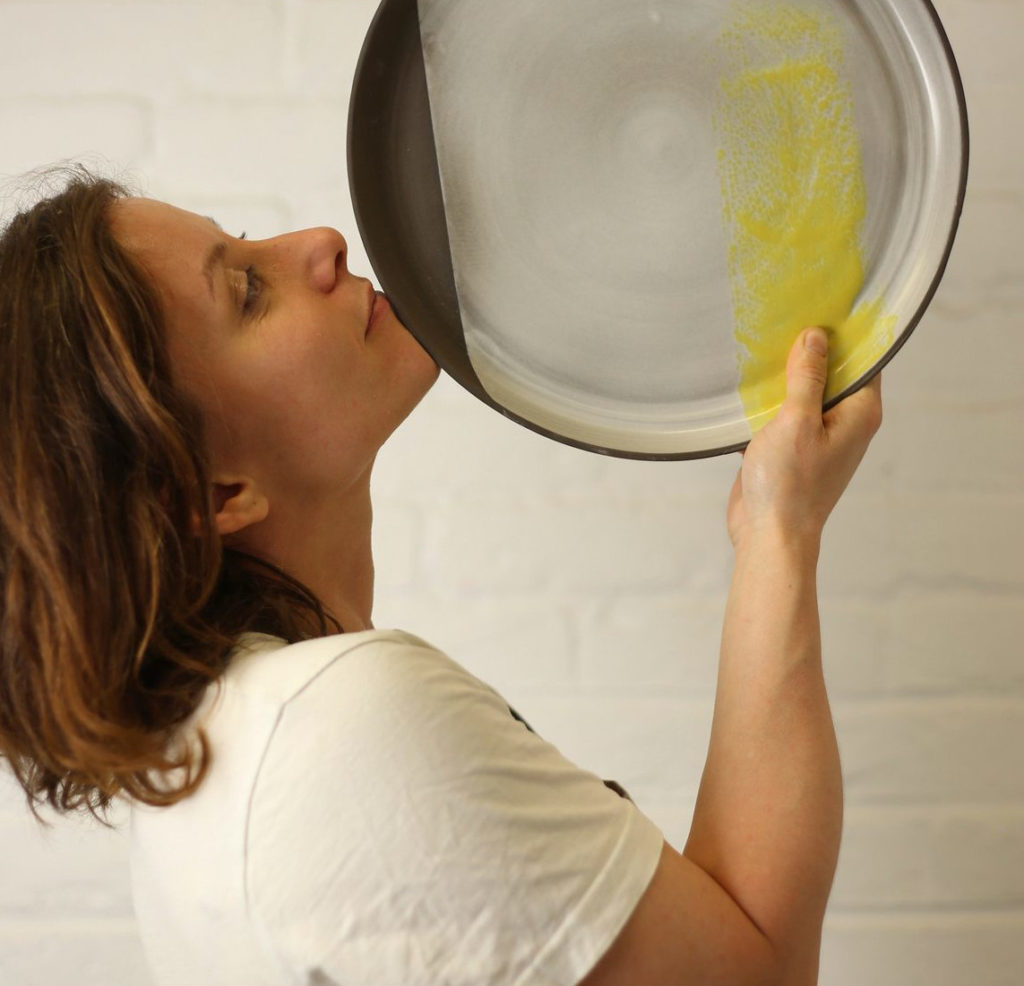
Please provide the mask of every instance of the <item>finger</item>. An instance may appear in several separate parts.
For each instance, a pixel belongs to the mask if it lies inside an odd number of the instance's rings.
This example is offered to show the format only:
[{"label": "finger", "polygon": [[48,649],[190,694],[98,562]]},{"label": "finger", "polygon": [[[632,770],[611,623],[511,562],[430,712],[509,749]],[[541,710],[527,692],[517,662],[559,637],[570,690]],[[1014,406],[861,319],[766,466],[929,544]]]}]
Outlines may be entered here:
[{"label": "finger", "polygon": [[871,417],[874,430],[880,427],[882,415],[882,380],[881,373],[877,373],[861,391],[864,395],[865,414]]},{"label": "finger", "polygon": [[826,426],[831,430],[838,426],[843,428],[852,427],[862,427],[871,434],[877,431],[882,422],[882,389],[881,374],[879,373],[860,389],[840,402],[826,416]]},{"label": "finger", "polygon": [[882,391],[882,374],[879,372],[873,376],[870,380],[857,390],[854,394],[864,393],[871,396],[872,399],[880,399]]},{"label": "finger", "polygon": [[788,358],[786,372],[786,404],[802,412],[820,416],[822,407],[828,371],[828,337],[821,328],[810,328],[801,333],[792,347]]}]

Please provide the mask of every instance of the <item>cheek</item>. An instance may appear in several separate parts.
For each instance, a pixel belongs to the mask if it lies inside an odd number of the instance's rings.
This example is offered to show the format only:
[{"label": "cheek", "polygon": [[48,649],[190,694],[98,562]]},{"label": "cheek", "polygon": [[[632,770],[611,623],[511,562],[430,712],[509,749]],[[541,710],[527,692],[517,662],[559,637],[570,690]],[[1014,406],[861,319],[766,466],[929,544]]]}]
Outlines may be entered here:
[{"label": "cheek", "polygon": [[261,464],[270,464],[278,479],[286,485],[340,481],[345,476],[364,467],[367,452],[377,441],[379,406],[350,374],[337,374],[322,365],[305,374],[291,386],[278,385],[254,406],[250,400],[251,415],[238,427],[251,460]]},{"label": "cheek", "polygon": [[230,360],[222,360],[216,372],[216,394],[208,394],[202,405],[209,410],[211,456],[225,468],[256,474],[269,469],[277,483],[305,485],[332,478],[335,482],[349,473],[365,468],[367,457],[387,436],[382,433],[395,409],[389,407],[409,386],[409,366],[404,365],[409,355],[393,351],[371,355],[357,341],[333,329],[254,336],[254,345],[244,352],[234,351]]},{"label": "cheek", "polygon": [[292,390],[279,374],[269,375],[258,365],[233,363],[228,366],[210,365],[206,373],[198,376],[194,390],[203,413],[209,454],[214,468],[226,471],[251,472],[255,463],[266,457],[267,449],[280,442],[290,426],[289,421],[294,414]]}]

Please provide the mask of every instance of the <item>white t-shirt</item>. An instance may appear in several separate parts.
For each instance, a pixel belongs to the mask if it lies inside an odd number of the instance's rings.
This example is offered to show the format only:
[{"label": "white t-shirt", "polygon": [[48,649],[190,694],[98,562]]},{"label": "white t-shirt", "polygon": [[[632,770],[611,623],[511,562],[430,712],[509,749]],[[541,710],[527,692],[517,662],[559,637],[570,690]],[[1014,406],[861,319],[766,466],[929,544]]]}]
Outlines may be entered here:
[{"label": "white t-shirt", "polygon": [[212,744],[212,769],[196,794],[165,810],[134,803],[131,814],[131,861],[135,910],[147,956],[161,986],[573,986],[588,973],[627,921],[655,871],[663,842],[660,830],[638,810],[514,719],[500,696],[438,650],[404,632],[373,630],[290,644],[258,633],[244,636],[225,675],[210,687],[182,734],[201,722]]}]

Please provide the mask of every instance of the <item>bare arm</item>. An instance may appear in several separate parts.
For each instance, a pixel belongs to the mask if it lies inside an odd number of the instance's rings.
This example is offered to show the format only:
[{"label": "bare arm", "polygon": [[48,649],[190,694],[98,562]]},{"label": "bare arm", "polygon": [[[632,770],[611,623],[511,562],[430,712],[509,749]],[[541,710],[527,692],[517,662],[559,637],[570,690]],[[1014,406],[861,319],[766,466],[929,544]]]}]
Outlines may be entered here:
[{"label": "bare arm", "polygon": [[825,355],[805,347],[806,333],[793,346],[787,370],[787,399],[778,416],[751,441],[730,499],[727,523],[737,556],[725,618],[712,736],[690,835],[682,856],[666,847],[656,876],[622,935],[585,983],[589,986],[675,986],[762,983],[808,986],[816,982],[822,921],[836,865],[842,820],[842,786],[836,742],[822,674],[815,572],[823,524],[852,476],[881,420],[880,384],[877,380],[823,416],[821,410],[827,363]]}]

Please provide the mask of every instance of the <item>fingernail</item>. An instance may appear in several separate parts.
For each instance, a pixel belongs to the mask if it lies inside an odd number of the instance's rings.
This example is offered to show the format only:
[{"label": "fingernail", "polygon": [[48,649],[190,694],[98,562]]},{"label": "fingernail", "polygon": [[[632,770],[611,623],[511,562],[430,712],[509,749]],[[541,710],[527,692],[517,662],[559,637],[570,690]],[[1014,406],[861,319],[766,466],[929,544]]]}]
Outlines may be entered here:
[{"label": "fingernail", "polygon": [[804,344],[806,349],[820,356],[826,356],[828,352],[828,340],[826,332],[820,328],[812,328],[806,332]]}]

